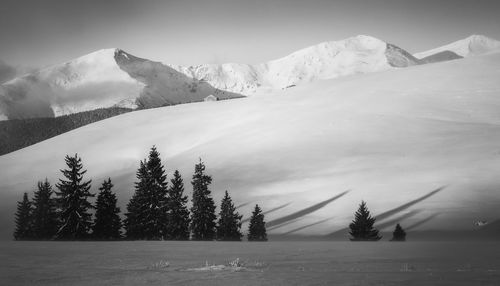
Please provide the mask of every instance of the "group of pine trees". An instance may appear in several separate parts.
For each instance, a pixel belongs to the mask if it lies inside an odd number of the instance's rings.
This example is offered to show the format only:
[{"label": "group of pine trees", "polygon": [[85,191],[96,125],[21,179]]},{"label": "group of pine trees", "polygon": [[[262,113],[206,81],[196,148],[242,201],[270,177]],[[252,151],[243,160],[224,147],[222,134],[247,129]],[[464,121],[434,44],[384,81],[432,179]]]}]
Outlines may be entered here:
[{"label": "group of pine trees", "polygon": [[[205,164],[200,160],[196,167],[191,183],[193,187],[192,206],[188,209],[188,197],[184,195],[184,182],[178,170],[174,172],[173,177],[168,185],[165,169],[161,162],[160,154],[153,145],[147,159],[140,161],[140,166],[136,174],[135,191],[128,204],[123,223],[120,218],[116,195],[112,191],[113,185],[110,178],[103,182],[94,206],[89,202],[89,198],[96,196],[90,192],[91,180],[86,181],[82,178],[86,172],[78,155],[65,157],[67,169],[61,171],[64,177],[55,185],[58,191],[54,191],[48,180],[38,183],[38,189],[34,194],[34,199],[30,201],[26,192],[18,205],[15,217],[16,228],[14,234],[15,240],[46,240],[50,239],[69,240],[115,240],[123,238],[134,240],[224,240],[241,241],[243,235],[241,231],[242,217],[237,211],[227,190],[221,203],[218,221],[215,211],[216,207],[209,188],[213,178],[205,173]],[[267,241],[264,217],[261,209],[256,205],[251,217],[248,233],[248,241]],[[91,210],[95,210],[95,217],[93,221]],[[125,230],[125,237],[121,234],[122,226]]]},{"label": "group of pine trees", "polygon": [[[63,177],[56,185],[57,191],[54,191],[52,186],[48,180],[38,183],[37,189],[34,193],[33,200],[29,200],[27,192],[23,194],[23,200],[18,203],[15,219],[16,227],[14,233],[14,239],[19,240],[81,240],[85,239],[106,240],[121,238],[121,220],[119,216],[120,209],[116,206],[117,198],[111,190],[113,186],[109,178],[102,183],[94,206],[87,199],[96,195],[90,193],[91,181],[84,181],[83,177],[86,172],[80,159],[76,153],[74,157],[66,156],[65,161],[68,169],[61,170]],[[90,211],[95,209],[95,219],[93,220]]]},{"label": "group of pine trees", "polygon": [[[355,218],[349,226],[350,231],[349,232],[351,241],[377,241],[382,238],[379,234],[379,232],[374,226],[376,219],[372,217],[364,201],[362,201],[356,213],[355,214]],[[406,241],[406,233],[400,225],[399,222],[394,229],[392,241]]]}]

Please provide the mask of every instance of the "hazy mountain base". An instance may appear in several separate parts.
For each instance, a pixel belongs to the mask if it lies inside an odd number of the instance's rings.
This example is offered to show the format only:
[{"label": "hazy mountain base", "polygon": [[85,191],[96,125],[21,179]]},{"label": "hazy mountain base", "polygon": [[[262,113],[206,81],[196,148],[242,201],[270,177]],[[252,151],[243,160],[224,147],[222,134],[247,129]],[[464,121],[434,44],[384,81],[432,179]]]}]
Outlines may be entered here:
[{"label": "hazy mountain base", "polygon": [[50,138],[89,124],[124,113],[132,111],[132,109],[114,107],[100,109],[53,118],[41,118],[23,119],[0,121],[0,156],[37,143]]},{"label": "hazy mountain base", "polygon": [[13,286],[20,285],[247,285],[404,285],[410,286],[437,285],[469,286],[474,285],[497,285],[500,281],[500,244],[496,242],[311,242],[154,242],[137,241],[133,242],[1,242],[0,247],[0,284]]}]

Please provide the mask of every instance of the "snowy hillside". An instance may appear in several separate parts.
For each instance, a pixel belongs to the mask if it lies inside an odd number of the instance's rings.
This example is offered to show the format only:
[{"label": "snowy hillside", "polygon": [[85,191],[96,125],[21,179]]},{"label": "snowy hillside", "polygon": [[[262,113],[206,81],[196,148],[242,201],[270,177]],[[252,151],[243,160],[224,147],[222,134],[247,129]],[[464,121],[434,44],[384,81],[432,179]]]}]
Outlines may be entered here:
[{"label": "snowy hillside", "polygon": [[59,169],[64,168],[64,155],[78,153],[82,157],[95,191],[104,178],[111,176],[123,211],[132,193],[136,169],[152,145],[156,144],[164,159],[170,177],[174,169],[179,169],[185,180],[187,193],[191,195],[190,178],[198,158],[202,157],[215,181],[211,188],[216,199],[219,203],[225,189],[229,190],[237,205],[246,204],[238,209],[247,219],[255,202],[271,213],[266,214],[269,233],[310,234],[327,235],[340,230],[343,237],[347,234],[342,230],[351,221],[353,212],[361,200],[366,200],[371,211],[379,217],[378,226],[384,229],[392,229],[397,221],[409,230],[472,230],[478,228],[473,222],[478,220],[493,221],[499,219],[498,208],[500,153],[500,53],[460,60],[320,81],[274,92],[266,96],[257,96],[236,100],[172,106],[129,113],[83,127],[18,151],[0,157],[0,221],[1,237],[7,239],[11,237],[15,207],[23,192],[33,190],[37,180],[47,178],[54,184],[60,175]]},{"label": "snowy hillside", "polygon": [[414,54],[414,56],[420,59],[436,54],[440,53],[444,51],[450,51],[462,57],[476,56],[491,53],[500,52],[500,41],[481,35],[472,35],[464,39],[454,42],[450,44],[427,51]]},{"label": "snowy hillside", "polygon": [[201,101],[209,95],[214,95],[220,99],[236,98],[261,93],[267,93],[306,83],[349,75],[387,70],[393,67],[404,67],[417,64],[418,60],[402,49],[369,36],[358,36],[341,41],[327,42],[298,51],[280,59],[256,65],[240,64],[204,65],[188,67],[168,65],[136,57],[118,49],[101,50],[74,60],[42,70],[11,81],[0,87],[0,120],[8,119],[57,116],[100,108],[116,106],[132,108],[148,108],[183,103]]}]

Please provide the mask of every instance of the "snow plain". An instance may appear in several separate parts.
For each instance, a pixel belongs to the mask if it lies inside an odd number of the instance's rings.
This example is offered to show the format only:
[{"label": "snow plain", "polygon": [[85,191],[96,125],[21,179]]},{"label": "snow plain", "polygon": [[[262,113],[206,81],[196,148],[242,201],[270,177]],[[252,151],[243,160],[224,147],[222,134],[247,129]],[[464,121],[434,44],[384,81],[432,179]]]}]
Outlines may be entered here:
[{"label": "snow plain", "polygon": [[133,192],[135,173],[141,159],[145,158],[151,146],[156,144],[171,175],[178,168],[185,179],[187,195],[191,194],[190,178],[196,162],[202,158],[214,180],[211,189],[217,204],[227,188],[246,219],[257,202],[266,211],[274,210],[266,215],[270,234],[303,234],[326,235],[339,231],[341,236],[346,237],[345,229],[361,200],[365,200],[373,214],[379,216],[379,227],[390,231],[397,221],[411,230],[475,230],[474,220],[493,221],[499,219],[500,121],[500,53],[446,62],[410,67],[316,82],[264,95],[226,101],[194,103],[132,112],[89,125],[0,157],[0,237],[8,240],[11,236],[16,202],[24,192],[33,190],[37,181],[47,178],[54,184],[64,166],[64,155],[78,153],[88,171],[87,176],[93,179],[93,191],[108,176],[112,178],[122,210]]}]

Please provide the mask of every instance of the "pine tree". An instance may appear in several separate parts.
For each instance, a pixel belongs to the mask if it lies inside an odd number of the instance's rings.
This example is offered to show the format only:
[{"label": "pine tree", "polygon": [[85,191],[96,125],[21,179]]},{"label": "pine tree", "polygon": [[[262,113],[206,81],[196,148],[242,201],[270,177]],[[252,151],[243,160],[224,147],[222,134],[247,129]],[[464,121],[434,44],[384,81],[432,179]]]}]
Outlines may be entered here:
[{"label": "pine tree", "polygon": [[51,197],[53,193],[53,190],[51,185],[46,178],[44,182],[40,181],[38,183],[38,190],[34,192],[33,205],[33,234],[35,239],[40,240],[45,240],[52,239],[57,232],[57,227],[59,223],[57,212],[57,208],[55,199]]},{"label": "pine tree", "polygon": [[178,170],[174,171],[174,176],[171,180],[171,185],[168,192],[169,201],[168,206],[169,212],[167,232],[167,238],[175,240],[189,240],[190,235],[189,226],[190,220],[189,215],[189,211],[186,205],[187,205],[188,197],[183,195],[184,193],[184,187],[183,180]]},{"label": "pine tree", "polygon": [[393,236],[391,240],[392,241],[405,241],[406,239],[406,233],[400,225],[399,223],[398,223],[395,228],[394,233],[393,231]]},{"label": "pine tree", "polygon": [[355,214],[355,218],[349,226],[350,230],[349,234],[351,235],[350,241],[377,241],[381,239],[381,236],[379,236],[379,231],[373,227],[376,219],[371,216],[369,210],[367,209],[366,202],[362,201],[357,212]]},{"label": "pine tree", "polygon": [[251,217],[249,225],[248,241],[267,241],[267,236],[264,218],[264,213],[263,215],[262,211],[258,205],[256,205]]},{"label": "pine tree", "polygon": [[127,207],[127,211],[125,225],[127,232],[127,238],[132,239],[145,239],[147,240],[167,238],[168,216],[168,191],[164,167],[161,162],[160,154],[153,145],[150,152],[148,160],[141,161],[137,174],[138,181],[135,184],[135,192]]},{"label": "pine tree", "polygon": [[211,196],[211,192],[208,188],[212,181],[211,176],[205,174],[205,166],[201,160],[195,166],[195,172],[193,175],[191,183],[193,187],[192,205],[191,212],[192,215],[191,220],[190,228],[192,232],[192,236],[193,240],[213,240],[215,237],[216,218],[215,211],[215,204]]},{"label": "pine tree", "polygon": [[149,190],[146,192],[150,195],[148,197],[149,209],[146,218],[145,224],[146,238],[149,239],[161,239],[166,238],[168,221],[168,194],[167,181],[164,169],[164,167],[161,162],[160,155],[155,146],[153,146],[149,154],[149,159],[147,163],[147,167],[150,177],[149,183],[150,181]]},{"label": "pine tree", "polygon": [[221,209],[219,214],[219,218],[216,231],[218,240],[229,241],[241,241],[242,234],[240,230],[242,225],[241,221],[242,217],[236,210],[232,201],[232,200],[227,191],[226,191],[221,203]]},{"label": "pine tree", "polygon": [[125,216],[124,224],[126,232],[126,237],[133,240],[140,239],[144,239],[143,227],[142,223],[147,206],[146,197],[146,189],[148,184],[149,176],[146,166],[146,160],[140,162],[140,167],[136,173],[136,177],[138,180],[135,184],[135,192],[127,205],[127,212]]},{"label": "pine tree", "polygon": [[61,179],[56,186],[60,192],[56,192],[59,211],[59,217],[61,221],[61,225],[56,235],[58,239],[71,240],[86,239],[91,228],[92,222],[92,216],[89,212],[93,207],[87,199],[95,195],[89,192],[91,185],[91,180],[87,181],[83,181],[83,176],[87,171],[83,169],[83,165],[80,159],[76,153],[74,157],[66,156],[65,161],[68,169],[60,171],[67,180]]},{"label": "pine tree", "polygon": [[33,235],[32,230],[32,206],[30,201],[29,201],[27,193],[23,193],[23,199],[17,203],[17,210],[15,216],[15,221],[16,227],[14,233],[14,240],[23,240],[32,239]]},{"label": "pine tree", "polygon": [[99,189],[100,191],[97,197],[95,218],[92,235],[94,239],[103,240],[116,240],[121,238],[121,220],[119,216],[120,209],[117,206],[117,200],[116,196],[111,190],[113,186],[109,177],[108,180],[105,180]]}]

